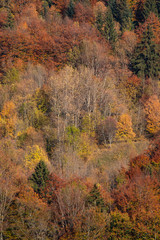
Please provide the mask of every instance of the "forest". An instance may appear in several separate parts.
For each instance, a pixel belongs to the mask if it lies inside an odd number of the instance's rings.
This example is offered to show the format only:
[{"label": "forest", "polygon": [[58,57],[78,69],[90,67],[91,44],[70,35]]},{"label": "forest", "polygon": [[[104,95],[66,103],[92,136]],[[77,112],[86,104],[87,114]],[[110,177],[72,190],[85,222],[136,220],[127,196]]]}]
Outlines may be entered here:
[{"label": "forest", "polygon": [[156,240],[160,239],[160,0],[4,0],[0,0],[0,240]]}]

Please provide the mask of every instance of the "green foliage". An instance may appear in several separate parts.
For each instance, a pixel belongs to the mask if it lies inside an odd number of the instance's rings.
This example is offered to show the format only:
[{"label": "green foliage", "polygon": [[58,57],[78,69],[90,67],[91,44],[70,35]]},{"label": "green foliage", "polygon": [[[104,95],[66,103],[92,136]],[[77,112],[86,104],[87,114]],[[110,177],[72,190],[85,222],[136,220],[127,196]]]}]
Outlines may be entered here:
[{"label": "green foliage", "polygon": [[95,122],[94,121],[94,117],[89,115],[90,114],[87,114],[83,117],[81,125],[82,131],[83,133],[87,133],[90,135],[88,136],[94,137],[95,135],[95,131],[94,126]]},{"label": "green foliage", "polygon": [[92,205],[92,206],[100,208],[102,212],[103,212],[103,211],[105,208],[104,200],[103,199],[100,192],[98,187],[97,184],[94,184],[94,185],[86,201],[87,206],[88,205]]},{"label": "green foliage", "polygon": [[160,0],[156,0],[156,4],[158,12],[158,17],[160,17]]},{"label": "green foliage", "polygon": [[145,20],[148,18],[151,12],[156,14],[157,15],[158,15],[158,11],[156,3],[156,0],[146,0],[144,5],[144,9],[143,14]]},{"label": "green foliage", "polygon": [[78,128],[74,126],[68,126],[66,129],[66,139],[70,146],[71,144],[74,148],[76,146],[79,141],[80,137],[80,132],[79,128]]},{"label": "green foliage", "polygon": [[14,16],[10,10],[8,10],[7,22],[6,23],[6,28],[11,28],[11,30],[14,26]]},{"label": "green foliage", "polygon": [[44,113],[49,113],[51,111],[51,107],[48,94],[42,89],[38,89],[35,93],[33,97],[36,103],[38,110],[39,110]]},{"label": "green foliage", "polygon": [[73,0],[70,0],[66,13],[67,13],[68,17],[73,18],[73,17],[75,13],[74,6],[75,4]]},{"label": "green foliage", "polygon": [[96,16],[96,24],[97,28],[102,35],[103,33],[103,26],[104,24],[103,13],[100,11],[99,10]]},{"label": "green foliage", "polygon": [[43,6],[41,13],[42,17],[44,17],[44,19],[47,15],[49,7],[48,2],[45,0],[43,1],[42,2],[42,8]]},{"label": "green foliage", "polygon": [[132,18],[131,12],[128,5],[126,0],[119,0],[121,1],[115,0],[110,0],[109,3],[110,8],[111,6],[112,13],[116,21],[120,23],[121,29],[123,32],[126,29],[131,29],[132,25],[131,24],[131,16]]},{"label": "green foliage", "polygon": [[100,9],[97,13],[96,18],[96,24],[97,28],[99,31],[106,39],[111,45],[114,48],[116,40],[117,40],[117,33],[116,33],[114,21],[112,12],[110,8],[109,6],[105,14],[100,11]]},{"label": "green foliage", "polygon": [[160,68],[159,57],[158,48],[156,44],[153,39],[154,37],[150,26],[148,25],[146,30],[143,33],[141,41],[136,47],[132,58],[131,61],[131,67],[132,71],[140,77],[145,78],[154,78],[158,77]]},{"label": "green foliage", "polygon": [[112,240],[122,239],[124,240],[135,239],[133,225],[127,213],[122,213],[118,211],[114,211],[116,212],[112,212],[110,222],[107,227],[106,225],[106,230],[108,237],[107,239]]},{"label": "green foliage", "polygon": [[35,169],[35,171],[32,175],[29,180],[31,181],[32,185],[33,188],[36,193],[41,194],[42,190],[44,190],[46,183],[49,177],[49,172],[45,163],[43,160],[40,160]]},{"label": "green foliage", "polygon": [[[44,112],[48,110],[47,109],[45,103],[45,99],[43,102],[43,99],[41,99],[39,101],[38,99],[37,105],[36,102],[30,100],[23,103],[22,104],[19,109],[19,114],[21,118],[22,116],[23,121],[26,122],[27,125],[32,126],[37,129],[40,129],[47,124],[48,120],[48,119]],[[40,108],[39,110],[36,105]],[[42,100],[42,102],[40,101]]]},{"label": "green foliage", "polygon": [[110,10],[110,6],[106,12],[104,22],[104,35],[105,37],[110,43],[113,48],[115,47],[115,43],[117,39],[117,33],[116,33],[114,21],[111,9]]},{"label": "green foliage", "polygon": [[13,84],[19,81],[20,78],[19,73],[19,72],[16,68],[12,67],[14,68],[9,69],[6,73],[2,81],[2,83],[7,84]]},{"label": "green foliage", "polygon": [[80,46],[74,46],[72,50],[71,48],[68,53],[68,61],[69,65],[74,66],[72,67],[76,67],[80,64],[81,60],[80,57],[81,59],[81,51]]}]

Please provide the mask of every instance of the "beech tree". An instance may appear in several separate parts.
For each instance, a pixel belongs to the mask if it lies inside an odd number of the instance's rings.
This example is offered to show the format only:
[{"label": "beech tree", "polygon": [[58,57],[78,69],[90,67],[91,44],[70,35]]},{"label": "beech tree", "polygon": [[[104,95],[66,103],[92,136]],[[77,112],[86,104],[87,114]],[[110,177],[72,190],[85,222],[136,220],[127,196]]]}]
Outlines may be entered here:
[{"label": "beech tree", "polygon": [[146,116],[146,121],[147,123],[146,128],[147,132],[151,133],[149,134],[154,134],[160,130],[160,110],[159,112],[160,107],[160,103],[158,97],[155,95],[154,95],[150,97],[146,102],[144,106],[144,108]]},{"label": "beech tree", "polygon": [[133,139],[135,137],[135,133],[133,132],[132,125],[131,117],[127,114],[122,114],[120,117],[119,122],[118,120],[117,127],[116,138],[120,140],[124,140]]}]

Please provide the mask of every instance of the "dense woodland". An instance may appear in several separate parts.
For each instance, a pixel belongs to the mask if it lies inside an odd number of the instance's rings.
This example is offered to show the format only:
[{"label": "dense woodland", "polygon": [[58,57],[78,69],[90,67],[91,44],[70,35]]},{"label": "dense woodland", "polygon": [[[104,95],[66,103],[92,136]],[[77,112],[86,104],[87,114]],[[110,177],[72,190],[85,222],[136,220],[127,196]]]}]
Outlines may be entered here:
[{"label": "dense woodland", "polygon": [[159,80],[160,64],[160,0],[6,0],[0,0],[0,240],[108,240],[123,240],[160,239],[160,84]]}]

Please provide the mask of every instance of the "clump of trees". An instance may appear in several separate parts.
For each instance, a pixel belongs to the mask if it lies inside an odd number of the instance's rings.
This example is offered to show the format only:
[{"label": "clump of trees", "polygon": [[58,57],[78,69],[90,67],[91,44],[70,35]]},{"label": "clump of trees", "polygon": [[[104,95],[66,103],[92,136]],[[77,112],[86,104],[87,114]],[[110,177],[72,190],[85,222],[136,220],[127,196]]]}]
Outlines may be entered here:
[{"label": "clump of trees", "polygon": [[160,239],[159,222],[159,153],[160,149],[159,138],[160,124],[159,49],[160,39],[159,0],[111,0],[107,1],[89,0],[82,1],[74,0],[20,0],[0,1],[0,182],[0,239],[43,239],[47,240],[84,239]]}]

